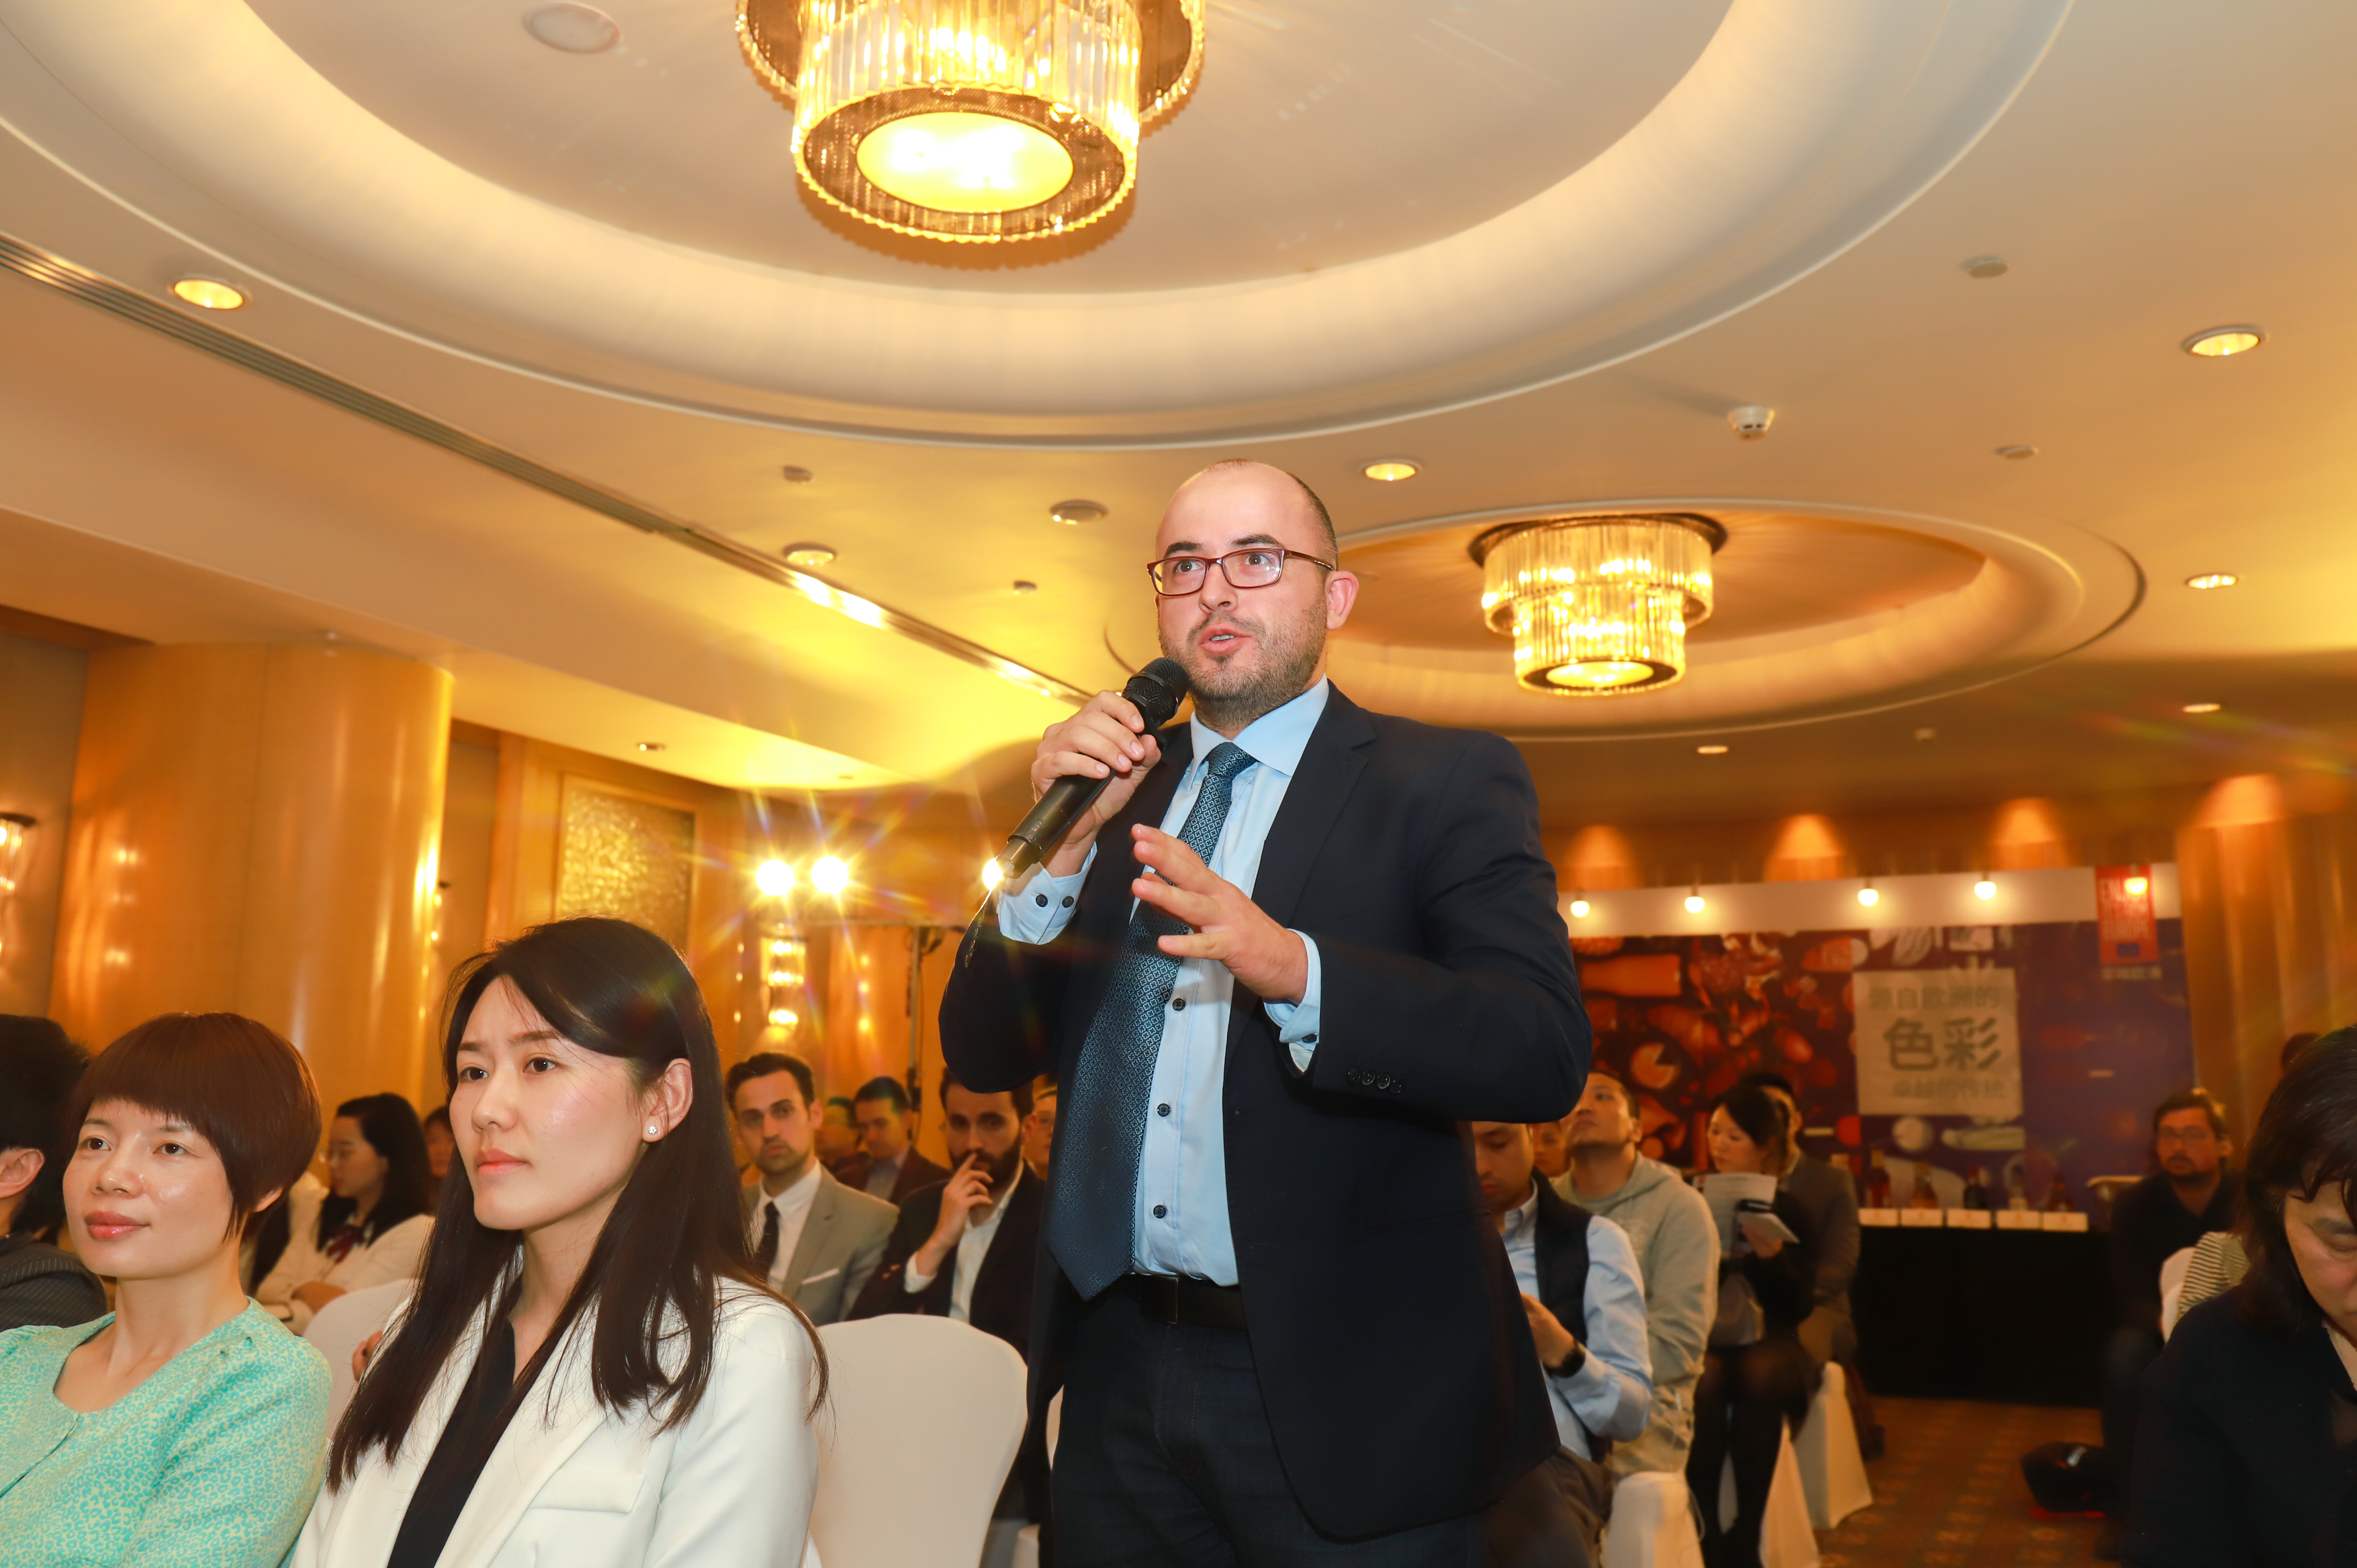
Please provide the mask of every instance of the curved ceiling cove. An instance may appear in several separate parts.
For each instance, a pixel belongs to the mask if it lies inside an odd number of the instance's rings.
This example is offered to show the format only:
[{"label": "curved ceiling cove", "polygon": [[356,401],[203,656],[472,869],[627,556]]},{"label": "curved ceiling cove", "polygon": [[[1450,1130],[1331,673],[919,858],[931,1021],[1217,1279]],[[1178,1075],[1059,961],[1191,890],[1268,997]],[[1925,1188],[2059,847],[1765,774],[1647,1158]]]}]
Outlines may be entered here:
[{"label": "curved ceiling cove", "polygon": [[[1331,671],[1361,700],[1385,710],[1535,739],[1584,740],[1766,727],[1878,710],[1981,686],[2038,667],[2100,638],[2136,607],[2143,582],[2137,564],[2116,546],[2083,530],[2051,522],[2000,527],[1901,513],[1773,501],[1655,498],[1422,521],[1344,536],[1344,560],[1363,580],[1359,610],[1332,644]],[[1479,607],[1482,575],[1465,552],[1470,539],[1499,523],[1559,517],[1670,511],[1701,513],[1726,527],[1728,540],[1713,559],[1717,609],[1688,640],[1688,672],[1680,685],[1620,698],[1572,700],[1527,693],[1515,684],[1507,642],[1486,630]]]},{"label": "curved ceiling cove", "polygon": [[[72,99],[8,107],[10,127],[98,186],[277,285],[460,351],[612,391],[787,423],[930,439],[1062,445],[1172,445],[1362,425],[1495,397],[1595,369],[1685,334],[1795,280],[1872,231],[1940,177],[1996,119],[2045,53],[2069,0],[1749,0],[1534,6],[1493,40],[1470,16],[1445,27],[1407,0],[1267,0],[1213,11],[1200,100],[1141,152],[1142,196],[1103,246],[1033,269],[965,270],[867,250],[813,219],[792,197],[784,119],[742,72],[728,27],[689,6],[615,4],[623,45],[593,57],[544,50],[500,7],[408,7],[385,0],[152,0],[131,28],[111,9],[64,0],[0,0],[13,38]],[[474,12],[500,24],[472,55],[457,38]],[[113,179],[131,150],[170,178]]]}]

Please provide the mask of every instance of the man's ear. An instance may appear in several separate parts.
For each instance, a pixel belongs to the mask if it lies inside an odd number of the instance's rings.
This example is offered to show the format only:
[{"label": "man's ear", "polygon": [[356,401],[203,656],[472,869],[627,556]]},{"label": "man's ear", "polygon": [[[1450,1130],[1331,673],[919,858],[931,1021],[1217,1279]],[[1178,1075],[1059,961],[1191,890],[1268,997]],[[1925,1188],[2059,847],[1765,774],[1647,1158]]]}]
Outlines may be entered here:
[{"label": "man's ear", "polygon": [[1328,626],[1329,630],[1339,628],[1345,624],[1355,604],[1360,584],[1354,573],[1338,569],[1329,575],[1325,586],[1328,609]]},{"label": "man's ear", "polygon": [[22,1195],[37,1179],[46,1162],[44,1152],[36,1148],[20,1147],[0,1151],[0,1200],[13,1199]]}]

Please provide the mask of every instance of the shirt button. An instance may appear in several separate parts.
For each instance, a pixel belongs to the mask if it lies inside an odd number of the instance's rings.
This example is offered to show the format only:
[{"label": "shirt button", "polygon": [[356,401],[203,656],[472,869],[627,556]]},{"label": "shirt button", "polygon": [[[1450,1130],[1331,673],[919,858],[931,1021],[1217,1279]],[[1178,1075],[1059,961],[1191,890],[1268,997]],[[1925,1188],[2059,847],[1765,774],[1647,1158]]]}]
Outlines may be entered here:
[{"label": "shirt button", "polygon": [[1174,1010],[1184,1010],[1187,1004],[1184,997],[1174,996],[1171,1004]]},{"label": "shirt button", "polygon": [[1170,1113],[1171,1108],[1167,1102],[1157,1105],[1157,1114],[1167,1118]]},{"label": "shirt button", "polygon": [[1318,1038],[1317,1034],[1311,1033],[1303,1036],[1303,1043],[1316,1045]]},{"label": "shirt button", "polygon": [[1045,893],[1035,895],[1037,906],[1044,908],[1048,906],[1049,900]]},{"label": "shirt button", "polygon": [[1157,1204],[1151,1211],[1154,1218],[1160,1219],[1167,1218],[1167,1206]]},{"label": "shirt button", "polygon": [[1065,908],[1071,908],[1074,903],[1074,898],[1070,896],[1066,896],[1061,900],[1061,906]]}]

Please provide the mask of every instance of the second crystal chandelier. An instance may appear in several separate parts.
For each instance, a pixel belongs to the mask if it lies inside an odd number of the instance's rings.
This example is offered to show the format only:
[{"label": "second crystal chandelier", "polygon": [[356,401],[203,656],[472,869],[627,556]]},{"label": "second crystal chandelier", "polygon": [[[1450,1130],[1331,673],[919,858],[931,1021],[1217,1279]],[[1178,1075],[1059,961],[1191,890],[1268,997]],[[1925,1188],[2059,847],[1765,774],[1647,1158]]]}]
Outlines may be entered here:
[{"label": "second crystal chandelier", "polygon": [[1202,0],[739,0],[737,35],[748,63],[773,94],[794,109],[793,141],[798,171],[818,195],[847,213],[898,232],[958,242],[985,242],[1068,234],[1110,213],[1134,187],[1140,130],[1174,112],[1191,90],[1202,65]]},{"label": "second crystal chandelier", "polygon": [[1727,537],[1722,524],[1698,514],[1560,518],[1488,530],[1474,540],[1469,551],[1484,571],[1483,613],[1490,628],[1512,639],[1516,678],[1525,688],[1555,695],[1608,696],[1662,688],[1682,679],[1685,666],[1684,633],[1709,616],[1715,602],[1711,558]]}]

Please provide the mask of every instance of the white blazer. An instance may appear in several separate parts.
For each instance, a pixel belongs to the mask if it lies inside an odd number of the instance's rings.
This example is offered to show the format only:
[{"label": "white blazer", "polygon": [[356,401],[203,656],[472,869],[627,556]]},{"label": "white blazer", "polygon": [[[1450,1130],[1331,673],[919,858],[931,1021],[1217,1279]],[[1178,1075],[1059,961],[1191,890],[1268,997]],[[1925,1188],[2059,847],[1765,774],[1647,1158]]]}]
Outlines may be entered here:
[{"label": "white blazer", "polygon": [[[597,1403],[590,1388],[588,1317],[576,1326],[496,1445],[448,1539],[436,1568],[792,1568],[802,1561],[819,1462],[810,1419],[814,1346],[799,1319],[776,1299],[729,1286],[705,1395],[687,1421],[663,1433],[641,1412],[618,1417]],[[480,1348],[480,1321],[459,1340],[392,1463],[373,1453],[348,1484],[322,1490],[292,1553],[292,1568],[383,1568],[415,1488]]]}]

